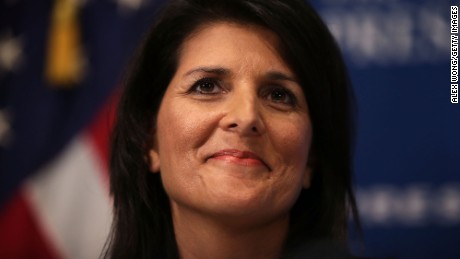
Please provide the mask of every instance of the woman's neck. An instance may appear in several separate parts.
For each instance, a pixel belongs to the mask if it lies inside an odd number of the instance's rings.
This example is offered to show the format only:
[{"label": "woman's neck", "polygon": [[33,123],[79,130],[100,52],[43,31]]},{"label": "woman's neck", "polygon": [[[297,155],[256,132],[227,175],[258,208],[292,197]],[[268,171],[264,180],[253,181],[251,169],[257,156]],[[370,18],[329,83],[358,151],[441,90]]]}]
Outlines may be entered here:
[{"label": "woman's neck", "polygon": [[188,209],[172,206],[174,230],[179,251],[182,259],[202,259],[211,258],[215,259],[238,258],[249,258],[253,259],[262,258],[279,258],[288,232],[289,219],[288,215],[272,222],[256,227],[251,228],[221,219],[217,219],[205,216]]}]

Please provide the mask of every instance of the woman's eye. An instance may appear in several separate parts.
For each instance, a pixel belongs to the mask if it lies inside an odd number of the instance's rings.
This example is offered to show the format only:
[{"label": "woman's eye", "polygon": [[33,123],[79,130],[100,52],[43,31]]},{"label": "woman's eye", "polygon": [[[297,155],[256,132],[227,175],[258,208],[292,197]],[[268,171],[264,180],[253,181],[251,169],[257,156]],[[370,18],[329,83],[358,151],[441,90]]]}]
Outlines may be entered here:
[{"label": "woman's eye", "polygon": [[209,78],[199,79],[196,83],[194,83],[191,89],[191,93],[192,92],[200,94],[209,94],[207,95],[217,94],[222,91],[221,87],[219,86],[217,81],[213,79]]},{"label": "woman's eye", "polygon": [[273,102],[278,103],[294,106],[295,104],[295,98],[293,94],[289,91],[285,89],[281,88],[271,88],[267,96],[267,99]]}]

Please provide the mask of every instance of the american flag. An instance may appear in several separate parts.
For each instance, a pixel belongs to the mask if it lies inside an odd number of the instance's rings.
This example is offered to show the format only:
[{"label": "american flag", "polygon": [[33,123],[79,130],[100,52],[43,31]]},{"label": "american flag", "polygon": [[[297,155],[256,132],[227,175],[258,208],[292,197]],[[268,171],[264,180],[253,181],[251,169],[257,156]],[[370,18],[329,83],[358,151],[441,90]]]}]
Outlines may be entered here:
[{"label": "american flag", "polygon": [[106,0],[88,1],[66,0],[43,0],[37,1],[7,0],[0,3],[0,258],[98,258],[111,226],[111,202],[109,194],[107,162],[108,152],[108,138],[116,97],[116,87],[122,83],[123,73],[133,51],[157,9],[158,1],[134,0]]}]

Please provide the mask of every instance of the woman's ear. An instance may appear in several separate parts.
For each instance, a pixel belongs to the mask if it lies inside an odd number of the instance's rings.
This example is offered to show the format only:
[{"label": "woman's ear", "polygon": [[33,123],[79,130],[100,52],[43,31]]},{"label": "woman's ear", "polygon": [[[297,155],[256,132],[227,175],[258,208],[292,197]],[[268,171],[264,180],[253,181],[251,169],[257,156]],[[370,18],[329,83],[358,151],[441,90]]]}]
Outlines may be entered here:
[{"label": "woman's ear", "polygon": [[149,151],[148,164],[149,162],[150,170],[151,172],[156,173],[160,172],[160,159],[158,145],[156,137],[156,130],[154,129],[152,134],[153,136],[152,140],[151,141],[152,145]]},{"label": "woman's ear", "polygon": [[303,177],[303,181],[302,184],[304,189],[308,189],[310,187],[312,175],[312,166],[311,168],[310,163],[308,163],[305,170]]},{"label": "woman's ear", "polygon": [[158,173],[160,170],[160,157],[157,148],[151,148],[149,152],[149,159],[150,171],[154,173]]},{"label": "woman's ear", "polygon": [[310,152],[305,170],[303,177],[303,183],[302,181],[303,188],[307,189],[310,187],[311,183],[312,176],[313,172],[313,168],[315,167],[316,163],[316,156],[314,156],[312,150],[310,150]]}]

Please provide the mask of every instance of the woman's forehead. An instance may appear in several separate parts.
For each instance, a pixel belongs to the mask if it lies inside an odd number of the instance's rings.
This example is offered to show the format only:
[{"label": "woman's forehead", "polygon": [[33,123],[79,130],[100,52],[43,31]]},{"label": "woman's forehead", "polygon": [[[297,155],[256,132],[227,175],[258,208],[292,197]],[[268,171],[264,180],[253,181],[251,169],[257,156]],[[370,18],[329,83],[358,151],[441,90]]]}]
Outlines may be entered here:
[{"label": "woman's forehead", "polygon": [[178,73],[182,73],[186,74],[200,67],[224,67],[234,73],[238,73],[246,71],[252,71],[260,69],[264,72],[269,71],[279,71],[292,77],[294,77],[288,66],[278,51],[278,37],[272,32],[260,26],[249,26],[233,23],[222,22],[220,23],[212,23],[202,27],[190,37],[187,38],[183,43],[179,57]]}]

